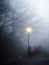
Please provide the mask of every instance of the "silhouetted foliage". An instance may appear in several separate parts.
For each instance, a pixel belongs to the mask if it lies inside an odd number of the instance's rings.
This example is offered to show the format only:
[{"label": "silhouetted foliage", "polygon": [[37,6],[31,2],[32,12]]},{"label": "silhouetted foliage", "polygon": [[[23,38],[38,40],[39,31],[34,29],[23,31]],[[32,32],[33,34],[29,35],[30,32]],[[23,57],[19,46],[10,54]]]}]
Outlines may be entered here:
[{"label": "silhouetted foliage", "polygon": [[48,52],[47,54],[46,50],[43,49],[41,45],[37,45],[39,46],[34,46],[33,49],[34,49],[31,53],[32,56],[39,55],[48,55]]}]

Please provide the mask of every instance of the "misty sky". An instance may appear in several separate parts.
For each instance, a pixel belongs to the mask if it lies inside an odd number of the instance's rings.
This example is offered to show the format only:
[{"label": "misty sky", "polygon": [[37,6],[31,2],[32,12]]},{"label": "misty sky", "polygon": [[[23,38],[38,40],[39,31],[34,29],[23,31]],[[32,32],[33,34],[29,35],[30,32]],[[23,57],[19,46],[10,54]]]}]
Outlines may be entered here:
[{"label": "misty sky", "polygon": [[[35,31],[31,33],[30,36],[30,46],[39,45],[41,45],[46,48],[49,49],[49,0],[7,0],[9,1],[5,0],[5,7],[7,7],[7,10],[9,6],[10,10],[11,11],[7,12],[8,17],[4,20],[8,21],[9,19],[9,22],[5,24],[8,25],[6,24],[11,24],[13,21],[15,28],[15,32],[14,37],[15,35],[14,40],[16,45],[16,38],[20,39],[21,43],[19,43],[23,45],[21,46],[27,47],[28,43],[27,45],[27,32],[25,30],[27,26],[28,28],[28,26],[32,28],[32,29]],[[11,33],[12,29],[12,26],[8,26],[10,27],[5,27],[4,30],[6,30],[8,34]],[[0,25],[2,25],[4,19],[5,13],[5,11],[2,15],[2,23],[1,21]]]}]

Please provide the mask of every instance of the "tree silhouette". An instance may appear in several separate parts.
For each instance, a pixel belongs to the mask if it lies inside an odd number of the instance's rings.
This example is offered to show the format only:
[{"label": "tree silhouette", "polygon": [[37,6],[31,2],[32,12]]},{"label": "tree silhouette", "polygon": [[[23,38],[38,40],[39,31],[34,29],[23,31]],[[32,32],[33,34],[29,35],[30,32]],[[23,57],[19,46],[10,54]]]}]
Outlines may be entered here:
[{"label": "tree silhouette", "polygon": [[[9,2],[7,4],[6,0],[0,0],[0,32],[5,31],[6,32],[10,31],[13,35],[14,31],[15,27],[14,29],[14,23],[15,19],[14,18],[14,14],[15,14],[13,9],[10,7]],[[5,3],[6,3],[6,4],[5,5]]]}]

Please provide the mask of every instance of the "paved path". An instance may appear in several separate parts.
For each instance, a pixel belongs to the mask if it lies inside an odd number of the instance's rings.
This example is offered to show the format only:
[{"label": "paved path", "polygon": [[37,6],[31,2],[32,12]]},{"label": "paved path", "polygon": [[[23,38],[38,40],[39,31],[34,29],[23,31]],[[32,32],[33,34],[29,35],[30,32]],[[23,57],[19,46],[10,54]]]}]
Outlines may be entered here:
[{"label": "paved path", "polygon": [[20,57],[17,59],[18,58],[13,59],[12,58],[10,62],[8,62],[8,65],[49,65],[49,56],[38,56],[34,57],[30,56],[32,57],[26,56],[22,57]]},{"label": "paved path", "polygon": [[27,57],[21,60],[24,64],[25,65],[49,65],[49,56],[37,56],[35,57]]}]

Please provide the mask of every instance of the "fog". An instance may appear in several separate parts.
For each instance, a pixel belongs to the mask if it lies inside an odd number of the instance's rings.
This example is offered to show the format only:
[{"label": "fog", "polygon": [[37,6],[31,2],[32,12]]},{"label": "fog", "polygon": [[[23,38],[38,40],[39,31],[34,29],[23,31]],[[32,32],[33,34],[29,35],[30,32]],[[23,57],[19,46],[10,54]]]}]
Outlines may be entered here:
[{"label": "fog", "polygon": [[[25,51],[27,50],[28,42],[28,35],[26,31],[25,31],[27,27],[31,27],[34,31],[30,34],[30,40],[29,38],[30,44],[31,47],[40,45],[47,50],[49,50],[49,0],[7,0],[9,1],[5,0],[1,1],[3,0],[0,1],[0,7],[1,5],[0,10],[0,28],[2,26],[5,21],[5,23],[3,27],[3,32],[7,35],[9,36],[12,41],[13,45],[17,46],[18,44],[18,49],[23,48],[21,49],[23,52],[25,49]],[[12,33],[13,30],[13,35]],[[22,49],[24,49],[24,50],[23,50]]]}]

